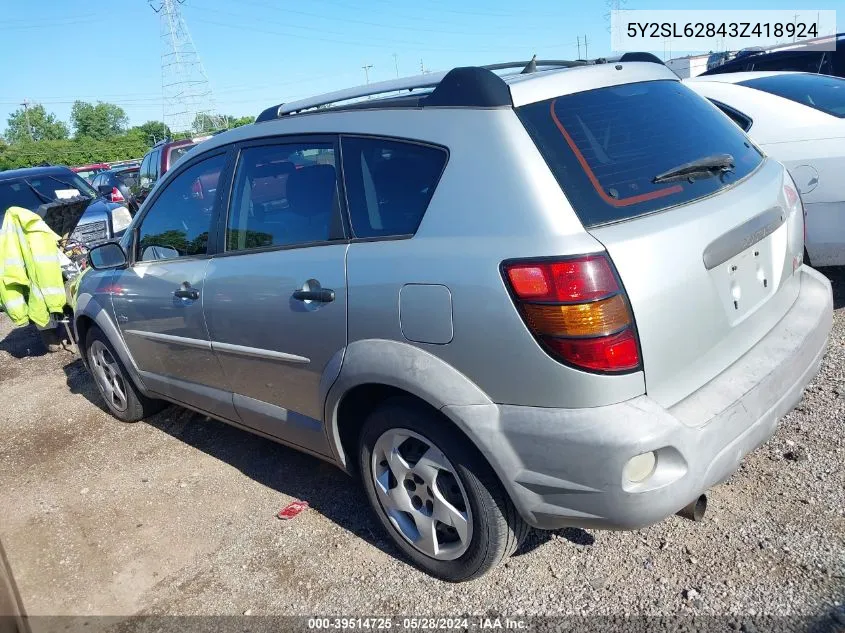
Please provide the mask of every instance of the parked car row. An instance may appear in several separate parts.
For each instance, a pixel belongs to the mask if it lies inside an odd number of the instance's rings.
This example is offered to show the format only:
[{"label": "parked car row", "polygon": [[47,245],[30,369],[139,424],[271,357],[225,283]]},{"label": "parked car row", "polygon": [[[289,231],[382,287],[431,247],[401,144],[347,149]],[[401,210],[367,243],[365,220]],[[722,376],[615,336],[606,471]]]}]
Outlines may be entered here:
[{"label": "parked car row", "polygon": [[[790,71],[814,73],[845,77],[845,32],[834,35],[812,39],[804,42],[782,44],[769,47],[753,47],[744,49],[734,54],[725,52],[712,54],[708,59],[707,70],[703,75],[711,75],[737,72],[760,71]],[[832,47],[836,50],[825,50]]]},{"label": "parked car row", "polygon": [[17,206],[39,213],[43,218],[47,213],[60,214],[66,219],[62,223],[66,230],[58,230],[60,235],[89,246],[121,236],[131,222],[132,214],[124,203],[105,197],[79,175],[66,167],[50,166],[0,171],[0,222],[8,207]]},{"label": "parked car row", "polygon": [[100,194],[112,202],[126,204],[133,214],[138,210],[139,204],[136,198],[136,194],[139,186],[139,166],[128,166],[115,168],[101,172],[94,177],[91,184]]},{"label": "parked car row", "polygon": [[696,77],[685,81],[686,85],[709,99],[746,132],[766,153],[783,163],[789,170],[803,200],[806,217],[805,247],[808,260],[814,266],[845,265],[845,179],[841,178],[845,171],[845,79],[825,75],[788,72],[733,72]]},{"label": "parked car row", "polygon": [[[711,83],[683,83],[653,55],[628,53],[620,58],[573,62],[537,60],[464,68],[373,84],[270,107],[252,124],[212,137],[173,164],[183,146],[159,145],[143,160],[138,177],[146,198],[122,239],[92,249],[75,298],[75,328],[83,358],[113,416],[130,423],[171,401],[323,458],[360,479],[376,517],[401,551],[422,570],[454,582],[481,576],[514,551],[531,527],[640,528],[678,512],[700,518],[707,490],[728,478],[746,454],[766,441],[818,371],[833,318],[830,282],[804,262],[804,206],[798,188],[811,185],[766,153],[696,89]],[[782,88],[758,84],[741,89],[776,95]]]}]

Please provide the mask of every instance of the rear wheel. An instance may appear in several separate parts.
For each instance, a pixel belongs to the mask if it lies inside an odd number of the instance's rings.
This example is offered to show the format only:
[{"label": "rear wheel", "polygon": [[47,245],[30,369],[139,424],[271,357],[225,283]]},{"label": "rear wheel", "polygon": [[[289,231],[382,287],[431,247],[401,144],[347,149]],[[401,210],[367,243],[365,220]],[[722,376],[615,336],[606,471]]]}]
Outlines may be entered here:
[{"label": "rear wheel", "polygon": [[129,376],[105,334],[98,327],[92,327],[88,332],[85,340],[87,361],[95,382],[110,412],[117,418],[126,422],[135,422],[155,413],[165,406],[164,402],[146,397],[139,391]]},{"label": "rear wheel", "polygon": [[388,401],[369,416],[362,431],[359,449],[360,471],[369,500],[379,520],[401,550],[419,567],[428,573],[448,581],[457,582],[476,578],[488,572],[517,548],[529,530],[517,512],[494,472],[476,450],[438,414],[409,399],[399,398]]}]

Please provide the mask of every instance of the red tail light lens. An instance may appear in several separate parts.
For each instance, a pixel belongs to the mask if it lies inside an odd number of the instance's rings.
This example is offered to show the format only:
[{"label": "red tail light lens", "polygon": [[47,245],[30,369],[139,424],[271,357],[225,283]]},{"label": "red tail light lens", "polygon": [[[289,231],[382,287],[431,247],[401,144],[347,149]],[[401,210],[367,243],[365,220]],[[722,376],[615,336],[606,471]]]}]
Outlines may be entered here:
[{"label": "red tail light lens", "polygon": [[619,371],[636,369],[639,365],[639,355],[636,337],[630,329],[626,329],[620,333],[604,337],[585,339],[575,339],[543,337],[542,342],[556,353],[573,364],[590,369],[602,371]]},{"label": "red tail light lens", "polygon": [[619,372],[637,370],[640,366],[639,348],[630,309],[609,260],[603,253],[564,260],[516,261],[503,263],[503,273],[526,325],[552,357],[570,365],[596,372]]},{"label": "red tail light lens", "polygon": [[620,290],[606,257],[599,255],[568,261],[524,263],[509,264],[506,268],[512,288],[519,298],[526,301],[568,303],[585,302],[607,297]]},{"label": "red tail light lens", "polygon": [[125,202],[125,198],[117,187],[113,187],[111,193],[110,198],[112,202]]}]

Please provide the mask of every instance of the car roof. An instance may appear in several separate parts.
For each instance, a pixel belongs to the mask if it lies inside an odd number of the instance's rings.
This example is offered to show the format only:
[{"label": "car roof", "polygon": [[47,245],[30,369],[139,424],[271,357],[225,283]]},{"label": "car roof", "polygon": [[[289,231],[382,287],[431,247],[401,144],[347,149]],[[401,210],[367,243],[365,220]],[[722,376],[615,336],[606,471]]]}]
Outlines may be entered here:
[{"label": "car roof", "polygon": [[700,82],[739,83],[744,81],[766,77],[785,75],[805,75],[813,73],[805,73],[794,71],[748,71],[744,72],[740,72],[709,75],[701,75],[691,78],[685,79],[684,82]]},{"label": "car roof", "polygon": [[30,177],[42,175],[66,175],[69,173],[73,174],[72,170],[64,166],[48,166],[44,167],[39,167],[23,168],[0,171],[0,180],[7,180],[17,178]]}]

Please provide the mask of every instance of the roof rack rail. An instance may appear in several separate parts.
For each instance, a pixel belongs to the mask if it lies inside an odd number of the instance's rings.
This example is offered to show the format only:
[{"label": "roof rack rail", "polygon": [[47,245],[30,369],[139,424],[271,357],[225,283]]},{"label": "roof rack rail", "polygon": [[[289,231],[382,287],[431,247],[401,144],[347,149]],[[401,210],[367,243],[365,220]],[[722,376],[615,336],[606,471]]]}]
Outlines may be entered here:
[{"label": "roof rack rail", "polygon": [[261,112],[256,119],[256,124],[307,110],[320,108],[345,101],[405,91],[431,89],[417,105],[465,107],[495,107],[512,105],[509,87],[495,71],[521,68],[523,74],[539,72],[539,68],[551,69],[570,68],[589,65],[624,62],[648,62],[664,64],[659,58],[649,53],[626,53],[618,57],[587,60],[537,60],[535,55],[531,60],[506,62],[482,66],[459,67],[449,70],[384,81],[340,90],[270,107]]}]

